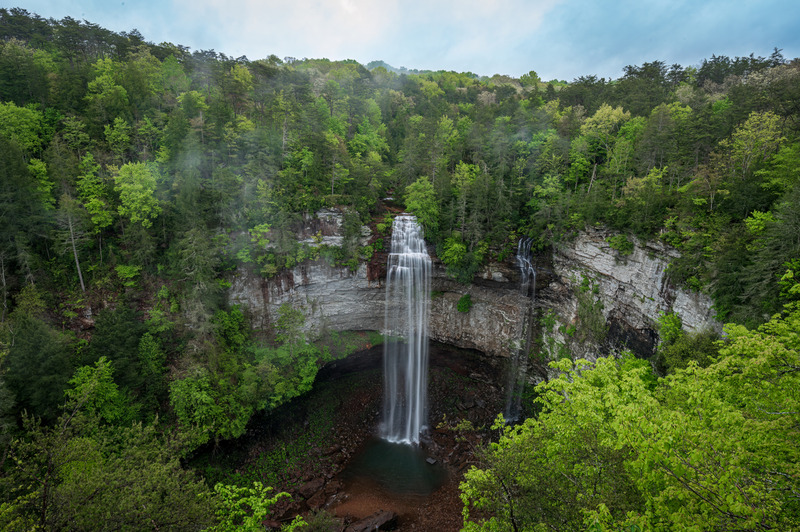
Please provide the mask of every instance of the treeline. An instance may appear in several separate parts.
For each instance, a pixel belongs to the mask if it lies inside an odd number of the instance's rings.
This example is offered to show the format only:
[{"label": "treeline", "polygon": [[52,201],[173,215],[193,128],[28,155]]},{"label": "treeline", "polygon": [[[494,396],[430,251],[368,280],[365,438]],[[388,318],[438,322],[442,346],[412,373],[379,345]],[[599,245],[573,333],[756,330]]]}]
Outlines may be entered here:
[{"label": "treeline", "polygon": [[[9,515],[46,524],[54,485],[63,486],[71,461],[38,463],[54,476],[28,471],[25,482],[15,461],[28,441],[41,441],[43,455],[87,439],[106,450],[102,427],[141,426],[152,444],[156,434],[173,434],[185,453],[206,442],[239,436],[254,410],[274,407],[309,388],[324,352],[303,337],[302,316],[285,308],[267,335],[254,336],[244,313],[225,304],[230,275],[242,265],[270,278],[304,260],[320,258],[353,268],[377,248],[359,245],[360,226],[383,214],[381,198],[394,197],[418,216],[452,276],[467,283],[486,260],[510,257],[520,236],[532,236],[543,250],[590,224],[608,224],[630,238],[661,238],[683,252],[669,270],[675,281],[712,293],[721,317],[753,326],[782,308],[780,278],[800,257],[799,162],[800,63],[786,61],[777,49],[770,57],[713,57],[692,68],[655,62],[627,67],[619,80],[580,77],[570,83],[542,81],[533,70],[519,79],[451,72],[395,73],[380,65],[370,70],[353,61],[235,58],[167,43],[152,44],[136,31],[118,34],[75,19],[47,20],[20,9],[0,9],[0,417],[4,422],[3,481],[18,487],[4,492]],[[307,217],[325,206],[345,211],[343,246],[310,248],[295,238]],[[77,410],[91,418],[91,431],[72,429]],[[123,471],[118,462],[108,462],[109,471]]]}]

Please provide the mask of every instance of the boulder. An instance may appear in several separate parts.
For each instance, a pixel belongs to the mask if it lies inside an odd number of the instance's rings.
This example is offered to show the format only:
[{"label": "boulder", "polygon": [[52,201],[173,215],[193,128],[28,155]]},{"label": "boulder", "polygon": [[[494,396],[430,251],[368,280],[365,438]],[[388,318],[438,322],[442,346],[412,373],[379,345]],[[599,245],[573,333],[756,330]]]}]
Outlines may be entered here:
[{"label": "boulder", "polygon": [[298,490],[298,492],[303,498],[308,499],[321,490],[325,482],[324,478],[316,478],[302,485]]},{"label": "boulder", "polygon": [[394,530],[397,526],[397,514],[387,510],[379,510],[379,511],[350,525],[344,532],[366,532],[378,530]]},{"label": "boulder", "polygon": [[306,501],[310,510],[317,510],[324,506],[327,500],[327,496],[324,490],[320,490]]}]

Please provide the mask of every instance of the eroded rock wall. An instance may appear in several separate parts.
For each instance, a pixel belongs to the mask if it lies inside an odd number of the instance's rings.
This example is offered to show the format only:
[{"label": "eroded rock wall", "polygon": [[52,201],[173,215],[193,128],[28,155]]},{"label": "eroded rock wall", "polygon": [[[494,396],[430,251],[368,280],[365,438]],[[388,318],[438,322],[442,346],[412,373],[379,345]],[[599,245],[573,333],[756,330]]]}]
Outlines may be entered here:
[{"label": "eroded rock wall", "polygon": [[[321,260],[302,264],[274,278],[264,279],[249,269],[241,268],[233,280],[229,295],[230,303],[241,305],[247,309],[256,328],[269,332],[272,328],[280,306],[286,302],[303,311],[306,318],[305,329],[313,338],[326,329],[339,331],[350,330],[383,330],[385,310],[385,279],[368,280],[367,266],[362,264],[355,273],[344,267],[332,266]],[[431,339],[460,347],[477,349],[493,356],[508,356],[512,344],[520,336],[521,318],[525,302],[510,279],[489,281],[497,286],[472,285],[465,287],[447,278],[440,264],[435,263],[429,332]],[[471,295],[473,305],[469,313],[458,312],[457,305],[459,298],[467,292]],[[494,278],[499,278],[495,267]]]},{"label": "eroded rock wall", "polygon": [[[654,353],[658,340],[656,321],[662,312],[675,312],[681,319],[685,330],[721,329],[720,324],[714,320],[711,300],[706,296],[677,288],[670,283],[665,268],[677,252],[657,242],[636,243],[631,254],[623,257],[605,241],[613,233],[601,230],[590,230],[579,234],[573,241],[558,246],[552,252],[534,257],[534,263],[538,272],[535,316],[551,315],[556,319],[547,331],[539,325],[539,332],[568,347],[574,356],[594,357],[602,353],[630,349],[643,358]],[[280,305],[288,303],[304,312],[306,330],[312,338],[327,330],[383,330],[385,310],[385,268],[362,264],[354,271],[319,260],[302,264],[273,278],[265,279],[247,268],[240,268],[233,280],[229,296],[231,303],[241,305],[249,311],[255,327],[268,332],[272,330]],[[514,353],[520,341],[530,300],[519,292],[519,274],[512,258],[505,262],[491,264],[467,287],[447,278],[442,264],[434,259],[430,331],[431,339],[461,347],[477,349],[493,356],[506,357]],[[606,333],[600,342],[578,342],[570,331],[582,327],[578,296],[588,290],[591,299],[600,305]],[[342,227],[334,213],[326,212],[320,216],[320,234],[335,239]],[[471,295],[472,307],[466,314],[457,310],[458,300],[467,292]]]},{"label": "eroded rock wall", "polygon": [[[461,285],[446,276],[444,268],[441,264],[435,264],[432,288],[434,292],[431,309],[430,335],[435,340],[461,347],[477,349],[493,356],[508,357],[516,348],[522,335],[523,320],[529,300],[519,293],[517,279],[509,269],[509,265],[496,263],[489,265],[477,282],[467,286]],[[468,292],[472,305],[468,312],[460,312],[457,308],[459,299]]]},{"label": "eroded rock wall", "polygon": [[575,240],[559,246],[553,251],[551,283],[540,293],[539,307],[554,311],[559,326],[581,326],[578,305],[578,294],[582,293],[600,303],[607,330],[603,345],[590,345],[579,346],[557,326],[551,332],[562,342],[570,344],[575,355],[591,357],[599,352],[616,351],[626,348],[645,358],[654,352],[658,342],[657,321],[661,313],[673,312],[681,318],[684,330],[697,331],[708,329],[721,330],[721,324],[715,320],[711,300],[708,296],[679,288],[670,283],[666,271],[669,261],[678,255],[677,251],[658,242],[636,242],[630,255],[622,255],[606,241],[615,233],[596,229],[580,233]]},{"label": "eroded rock wall", "polygon": [[345,267],[332,266],[321,260],[304,263],[273,278],[265,279],[247,268],[240,268],[233,280],[229,295],[230,303],[241,305],[249,311],[254,327],[266,331],[271,331],[280,306],[287,303],[302,311],[306,317],[305,326],[306,332],[312,337],[317,337],[325,329],[340,331],[347,330],[379,330],[383,328],[385,301],[383,280],[368,281],[367,276],[367,265],[363,264],[354,272]]}]

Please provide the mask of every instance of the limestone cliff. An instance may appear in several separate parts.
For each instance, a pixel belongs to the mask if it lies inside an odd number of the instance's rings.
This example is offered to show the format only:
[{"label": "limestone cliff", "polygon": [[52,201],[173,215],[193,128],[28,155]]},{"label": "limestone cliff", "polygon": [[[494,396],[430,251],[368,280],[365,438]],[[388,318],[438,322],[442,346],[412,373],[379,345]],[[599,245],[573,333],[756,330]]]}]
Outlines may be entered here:
[{"label": "limestone cliff", "polygon": [[[344,267],[332,266],[320,260],[302,264],[276,277],[265,279],[245,268],[240,268],[233,280],[229,295],[231,303],[241,305],[248,310],[255,327],[269,332],[280,305],[287,303],[303,311],[306,318],[306,330],[312,337],[324,330],[382,330],[384,326],[385,304],[385,290],[384,279],[369,281],[366,265],[362,264],[355,273]],[[490,282],[496,286],[473,285],[465,287],[447,278],[440,264],[435,264],[429,331],[431,339],[458,346],[477,349],[494,356],[507,356],[511,345],[519,337],[522,317],[526,302],[518,293],[510,280]],[[473,303],[470,313],[462,313],[457,310],[458,299],[466,292],[470,293]]]},{"label": "limestone cliff", "polygon": [[[539,331],[558,343],[568,346],[573,355],[593,357],[600,353],[627,348],[644,357],[651,355],[657,344],[656,321],[660,312],[672,311],[681,317],[685,329],[691,331],[721,327],[714,319],[709,297],[677,288],[670,283],[665,272],[668,262],[677,252],[658,242],[636,243],[630,255],[622,256],[605,241],[612,233],[600,230],[590,230],[534,259],[538,272],[535,316],[551,316],[549,327],[539,327]],[[306,328],[312,337],[325,330],[383,330],[385,306],[384,271],[362,264],[354,271],[319,260],[302,264],[273,278],[265,279],[244,267],[238,270],[229,293],[230,301],[248,309],[255,327],[269,332],[280,305],[288,303],[302,310],[306,317]],[[519,343],[530,300],[519,292],[519,274],[511,261],[490,264],[469,286],[460,285],[447,277],[441,264],[434,259],[430,332],[431,339],[457,346],[478,349],[490,355],[504,357],[511,355]],[[604,333],[601,338],[577,342],[570,329],[580,330],[587,322],[586,300],[594,305],[590,308],[603,315],[593,317]],[[323,219],[326,234],[334,243],[338,224],[333,213],[326,212]],[[458,299],[469,292],[473,305],[468,313],[457,311]]]},{"label": "limestone cliff", "polygon": [[681,318],[684,330],[697,331],[708,329],[720,330],[722,325],[714,319],[711,299],[705,295],[679,288],[670,283],[666,270],[670,260],[678,255],[677,251],[657,241],[636,242],[631,253],[624,256],[606,241],[615,233],[596,229],[580,233],[574,240],[557,246],[552,253],[550,283],[540,291],[538,306],[545,310],[552,310],[559,325],[581,327],[580,294],[585,293],[584,299],[594,303],[594,309],[602,312],[606,327],[606,334],[601,346],[588,344],[581,347],[556,326],[551,332],[561,341],[571,345],[573,354],[592,357],[598,351],[613,351],[629,348],[639,356],[646,357],[654,353],[658,340],[656,323],[660,313],[674,312]]}]

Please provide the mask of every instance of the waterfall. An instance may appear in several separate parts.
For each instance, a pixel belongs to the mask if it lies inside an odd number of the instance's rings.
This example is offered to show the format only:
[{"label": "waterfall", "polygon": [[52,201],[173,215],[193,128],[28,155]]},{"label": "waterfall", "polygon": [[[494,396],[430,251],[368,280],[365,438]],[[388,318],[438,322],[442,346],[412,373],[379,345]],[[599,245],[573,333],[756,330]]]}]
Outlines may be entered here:
[{"label": "waterfall", "polygon": [[506,405],[504,416],[508,422],[515,422],[519,420],[522,410],[522,395],[527,377],[528,357],[531,347],[532,319],[536,297],[536,270],[533,265],[531,249],[533,241],[532,237],[519,240],[516,258],[516,262],[521,274],[520,293],[526,297],[529,297],[519,346],[513,354],[509,366],[509,372],[506,390]]},{"label": "waterfall", "polygon": [[419,443],[420,434],[425,426],[427,410],[428,331],[430,297],[431,261],[425,247],[422,228],[412,215],[401,215],[394,218],[390,253],[387,271],[384,356],[384,398],[381,436],[391,442],[414,444]]}]

